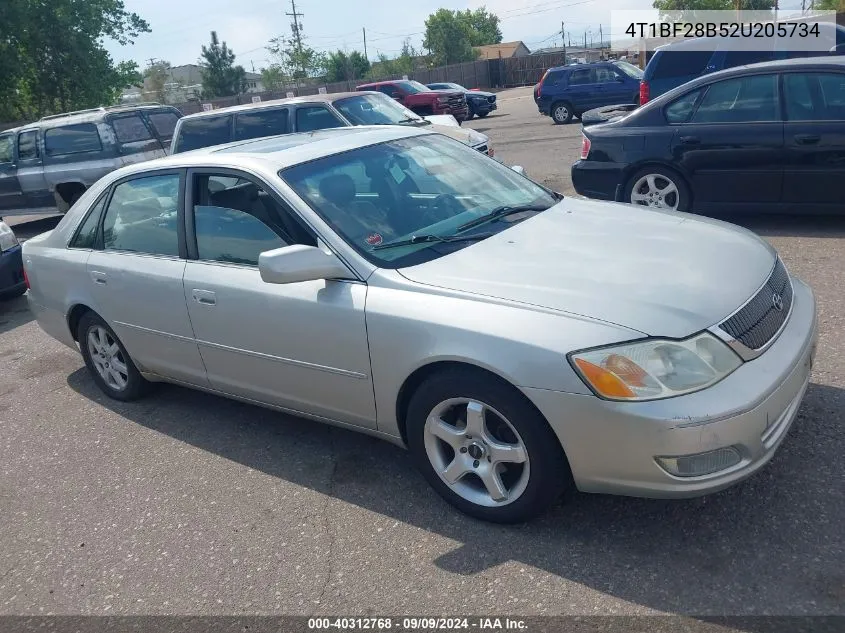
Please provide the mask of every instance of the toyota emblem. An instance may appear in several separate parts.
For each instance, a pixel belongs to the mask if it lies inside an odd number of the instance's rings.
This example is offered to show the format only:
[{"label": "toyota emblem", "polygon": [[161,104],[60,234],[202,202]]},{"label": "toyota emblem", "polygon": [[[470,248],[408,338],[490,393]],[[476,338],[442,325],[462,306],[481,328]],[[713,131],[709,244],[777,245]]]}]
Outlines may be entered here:
[{"label": "toyota emblem", "polygon": [[781,295],[777,293],[773,293],[772,298],[772,303],[773,307],[779,311],[782,311],[784,307],[783,299]]}]

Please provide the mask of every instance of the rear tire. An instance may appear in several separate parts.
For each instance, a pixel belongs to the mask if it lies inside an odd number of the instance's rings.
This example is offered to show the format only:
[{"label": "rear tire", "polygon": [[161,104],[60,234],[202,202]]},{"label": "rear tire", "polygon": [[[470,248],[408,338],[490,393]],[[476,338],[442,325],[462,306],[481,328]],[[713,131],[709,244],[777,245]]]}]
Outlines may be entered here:
[{"label": "rear tire", "polygon": [[458,369],[440,372],[426,379],[412,396],[407,413],[407,437],[410,450],[422,473],[433,488],[447,501],[466,514],[491,522],[510,523],[526,521],[544,511],[574,484],[566,457],[558,439],[545,419],[515,387],[490,375],[475,371]]},{"label": "rear tire", "polygon": [[109,325],[94,312],[88,311],[80,319],[77,331],[77,338],[84,361],[98,387],[108,396],[119,401],[132,401],[140,398],[148,392],[151,384],[143,378],[125,348]]},{"label": "rear tire", "polygon": [[628,180],[625,187],[623,201],[636,206],[641,206],[661,210],[686,212],[690,210],[691,204],[691,196],[689,188],[681,175],[669,168],[658,165],[644,167],[633,174]]},{"label": "rear tire", "polygon": [[555,102],[551,108],[551,116],[555,124],[567,124],[572,120],[573,114],[572,106],[567,102]]}]

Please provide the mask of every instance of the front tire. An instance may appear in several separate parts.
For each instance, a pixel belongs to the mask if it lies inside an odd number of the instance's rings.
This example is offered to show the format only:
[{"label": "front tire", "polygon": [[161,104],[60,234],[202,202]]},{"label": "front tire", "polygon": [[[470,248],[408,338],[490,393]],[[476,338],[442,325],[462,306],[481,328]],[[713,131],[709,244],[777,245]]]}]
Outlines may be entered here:
[{"label": "front tire", "polygon": [[138,399],[148,392],[150,383],[143,378],[115,333],[103,319],[93,312],[88,311],[80,320],[77,331],[77,337],[83,358],[97,385],[108,396],[119,401],[129,401]]},{"label": "front tire", "polygon": [[566,102],[556,102],[551,109],[551,116],[555,124],[566,124],[571,121],[574,113],[570,104]]},{"label": "front tire", "polygon": [[483,118],[487,116],[490,112],[488,111],[484,111],[486,112],[478,112],[477,115],[479,118]]},{"label": "front tire", "polygon": [[432,487],[447,501],[463,512],[476,518],[499,523],[510,523],[526,521],[547,509],[573,482],[567,460],[559,441],[544,418],[516,388],[492,376],[469,370],[451,370],[436,374],[424,381],[411,398],[407,414],[408,444],[418,466]]}]

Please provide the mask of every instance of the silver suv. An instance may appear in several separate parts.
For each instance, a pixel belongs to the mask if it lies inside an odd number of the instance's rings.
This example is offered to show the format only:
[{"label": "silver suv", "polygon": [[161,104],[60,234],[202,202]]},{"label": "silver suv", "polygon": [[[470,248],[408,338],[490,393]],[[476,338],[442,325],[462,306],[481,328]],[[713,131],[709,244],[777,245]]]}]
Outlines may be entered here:
[{"label": "silver suv", "polygon": [[13,129],[0,132],[0,217],[44,213],[65,213],[93,183],[106,174],[122,166],[164,156],[168,153],[173,132],[182,112],[173,107],[156,104],[92,109],[45,117],[37,122]]}]

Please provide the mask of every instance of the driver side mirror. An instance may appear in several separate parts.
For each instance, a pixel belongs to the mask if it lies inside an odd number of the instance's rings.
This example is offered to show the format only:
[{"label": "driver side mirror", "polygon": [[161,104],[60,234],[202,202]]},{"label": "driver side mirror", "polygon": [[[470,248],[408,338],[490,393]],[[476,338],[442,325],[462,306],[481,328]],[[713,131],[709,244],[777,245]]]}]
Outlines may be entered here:
[{"label": "driver side mirror", "polygon": [[515,172],[523,176],[526,176],[525,168],[519,165],[515,165],[510,168]]},{"label": "driver side mirror", "polygon": [[278,284],[284,284],[325,279],[353,279],[354,277],[343,263],[333,253],[329,253],[317,247],[298,244],[264,252],[259,255],[258,266],[261,277],[264,282]]}]

